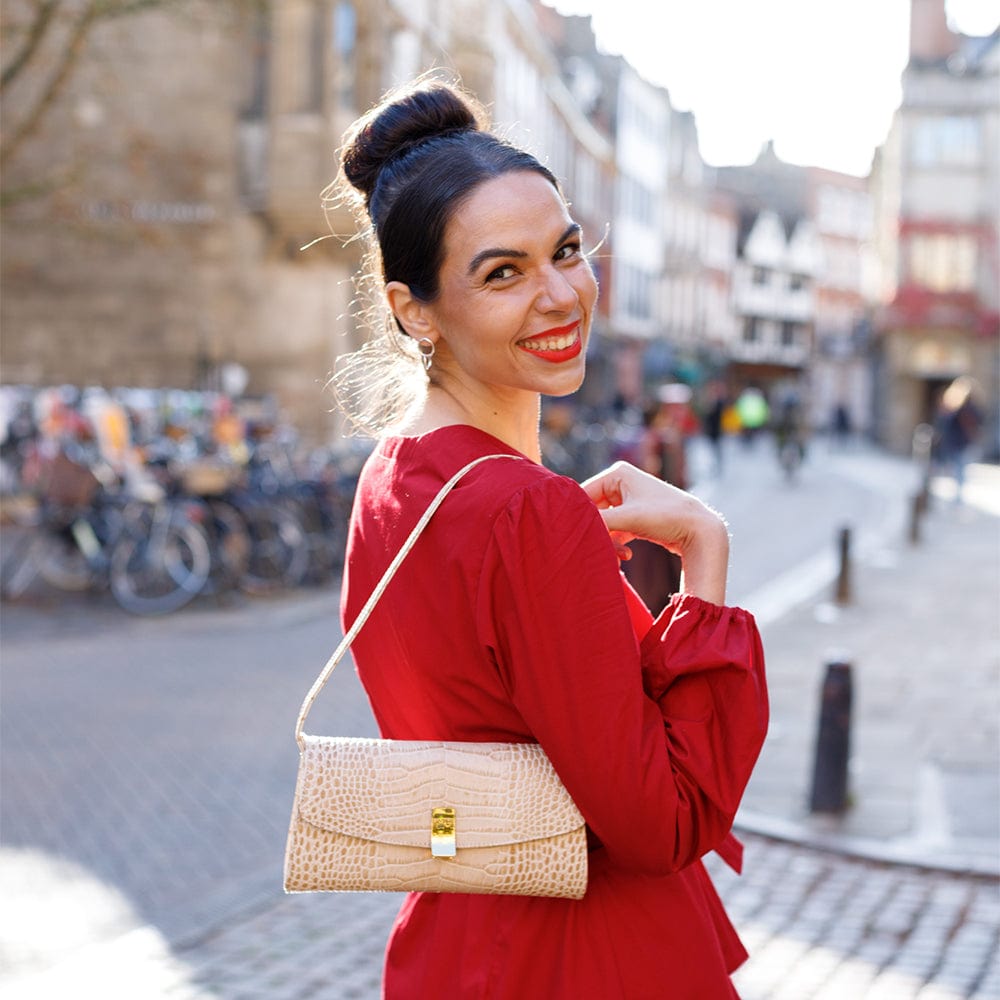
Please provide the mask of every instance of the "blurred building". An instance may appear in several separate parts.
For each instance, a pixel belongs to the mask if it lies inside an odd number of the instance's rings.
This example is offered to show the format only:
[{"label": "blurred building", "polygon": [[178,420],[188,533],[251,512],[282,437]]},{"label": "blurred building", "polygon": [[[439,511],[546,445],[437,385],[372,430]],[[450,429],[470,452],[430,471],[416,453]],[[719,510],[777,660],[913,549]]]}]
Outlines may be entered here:
[{"label": "blurred building", "polygon": [[[42,21],[44,5],[14,2],[5,6],[4,63],[40,29],[42,48],[4,92],[3,380],[8,383],[221,388],[224,372],[241,365],[250,394],[274,394],[308,433],[328,423],[323,386],[333,365],[338,317],[348,311],[351,252],[330,241],[305,254],[298,248],[325,231],[318,195],[332,177],[335,140],[363,92],[378,86],[362,66],[348,65],[362,29],[350,4],[319,4],[293,0],[273,7],[241,1],[148,4],[139,12],[76,21],[65,15]],[[11,136],[24,122],[32,125],[23,142],[12,147]]]},{"label": "blurred building", "polygon": [[806,172],[808,180],[808,209],[819,245],[820,267],[814,283],[815,305],[814,351],[810,366],[810,416],[814,427],[831,428],[835,412],[842,406],[852,429],[870,436],[874,427],[875,396],[872,378],[871,321],[878,265],[873,242],[873,206],[867,177],[860,177],[810,166]]},{"label": "blurred building", "polygon": [[627,63],[622,61],[617,86],[616,124],[614,137],[617,169],[616,202],[612,225],[615,252],[611,320],[618,335],[619,399],[632,405],[640,405],[647,380],[668,381],[673,361],[673,346],[667,338],[664,295],[666,271],[664,227],[667,212],[671,111],[667,91],[646,81]]},{"label": "blurred building", "polygon": [[[592,243],[600,240],[613,210],[615,152],[561,78],[539,31],[531,0],[458,0],[420,5],[396,0],[195,0],[134,5],[109,1],[107,18],[46,17],[47,5],[14,0],[4,8],[4,67],[30,55],[3,94],[4,135],[3,380],[7,383],[220,388],[235,366],[246,373],[247,393],[274,395],[289,418],[311,438],[327,438],[336,428],[325,386],[338,355],[357,346],[362,335],[351,312],[360,253],[350,213],[320,196],[334,176],[337,149],[346,126],[390,88],[433,66],[459,78],[489,106],[500,128],[540,153],[564,183]],[[610,275],[600,274],[605,291],[595,339],[609,336]]]},{"label": "blurred building", "polygon": [[823,169],[784,163],[768,142],[752,165],[717,168],[716,187],[736,204],[739,221],[731,304],[736,326],[729,335],[730,382],[756,385],[773,397],[792,393],[800,399],[812,427],[826,428],[835,405],[842,403],[849,409],[854,427],[867,430],[872,403],[866,337],[868,308],[863,261],[870,259],[871,211],[866,179]]},{"label": "blurred building", "polygon": [[869,179],[783,163],[769,144],[749,166],[709,168],[700,157],[696,121],[620,57],[599,51],[587,17],[564,17],[540,0],[148,0],[105,0],[89,21],[28,0],[9,0],[4,9],[3,166],[2,381],[226,389],[235,371],[250,395],[272,395],[306,436],[324,440],[338,430],[326,384],[337,356],[357,346],[363,334],[352,307],[361,254],[350,213],[320,196],[333,177],[344,128],[388,90],[432,67],[459,79],[486,104],[501,131],[540,155],[560,179],[584,228],[601,288],[582,401],[637,405],[663,381],[728,377],[732,390],[748,383],[801,396],[813,426],[825,427],[835,406],[846,405],[854,425],[903,450],[915,424],[929,418],[940,387],[956,373],[975,374],[997,408],[998,38],[966,39],[947,30],[943,0],[915,0],[903,103]]},{"label": "blurred building", "polygon": [[[671,108],[671,120],[665,213],[661,227],[664,241],[664,264],[659,313],[663,317],[665,338],[671,344],[673,356],[672,374],[689,382],[701,382],[717,362],[708,345],[712,331],[718,338],[719,330],[709,331],[709,298],[719,271],[709,267],[706,258],[711,187],[711,172],[700,155],[696,122],[693,114]],[[725,265],[731,273],[732,259]]]},{"label": "blurred building", "polygon": [[874,333],[878,350],[876,370],[879,436],[897,450],[909,449],[916,425],[932,421],[943,388],[957,375],[972,375],[980,385],[989,420],[986,448],[994,458],[998,453],[997,422],[1000,363],[998,352],[1000,261],[997,224],[1000,217],[1000,29],[987,37],[969,37],[951,32],[946,21],[944,0],[911,0],[910,59],[902,77],[903,97],[885,144],[878,151],[871,180],[877,208],[877,245],[882,265],[881,307],[875,315]]}]

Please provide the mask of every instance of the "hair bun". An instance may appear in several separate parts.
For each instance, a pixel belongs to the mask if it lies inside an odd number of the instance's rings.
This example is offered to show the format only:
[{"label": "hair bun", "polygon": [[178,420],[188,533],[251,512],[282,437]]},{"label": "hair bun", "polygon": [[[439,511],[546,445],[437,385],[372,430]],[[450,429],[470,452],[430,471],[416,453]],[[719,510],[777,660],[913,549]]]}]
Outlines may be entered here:
[{"label": "hair bun", "polygon": [[419,144],[434,138],[463,131],[485,128],[485,115],[473,100],[442,81],[421,84],[401,94],[392,95],[359,120],[347,137],[341,157],[343,173],[352,186],[364,194],[366,201],[370,198],[380,172],[389,160],[399,157]]}]

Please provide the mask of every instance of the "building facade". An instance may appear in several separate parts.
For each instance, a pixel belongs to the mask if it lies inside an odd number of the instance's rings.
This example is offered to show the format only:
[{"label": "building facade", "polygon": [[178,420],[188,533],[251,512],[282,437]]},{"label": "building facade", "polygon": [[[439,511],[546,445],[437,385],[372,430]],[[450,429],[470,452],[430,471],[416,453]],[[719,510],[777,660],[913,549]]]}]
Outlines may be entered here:
[{"label": "building facade", "polygon": [[[337,360],[365,336],[352,307],[361,252],[351,214],[320,195],[332,180],[345,127],[389,89],[431,68],[460,81],[484,101],[500,131],[536,152],[560,179],[585,230],[601,288],[583,402],[637,407],[664,381],[728,377],[732,391],[747,383],[800,394],[813,427],[828,427],[835,406],[847,407],[853,426],[905,451],[916,424],[930,420],[940,388],[958,373],[976,375],[996,427],[1000,122],[997,37],[968,39],[947,30],[943,0],[912,0],[911,59],[903,78],[903,101],[869,179],[783,163],[769,146],[748,166],[708,168],[699,154],[696,121],[621,58],[598,50],[588,17],[564,17],[539,0],[217,0],[162,0],[127,16],[96,20],[77,38],[68,20],[53,19],[28,66],[3,88],[2,380],[6,383],[220,388],[234,367],[245,374],[247,394],[273,396],[306,437],[327,441],[340,430],[326,384]],[[43,5],[11,0],[4,10],[4,65],[15,65]]]},{"label": "building facade", "polygon": [[810,364],[811,421],[815,427],[828,428],[834,423],[837,410],[841,408],[850,428],[870,436],[873,426],[874,392],[871,375],[871,315],[877,266],[873,244],[874,219],[868,179],[812,167],[807,169],[808,213],[815,227],[820,263],[814,282],[815,310],[814,347]]},{"label": "building facade", "polygon": [[[9,384],[56,384],[223,389],[223,373],[237,367],[245,373],[246,394],[273,396],[289,421],[311,440],[327,440],[340,430],[326,385],[339,355],[357,347],[365,334],[354,317],[354,278],[362,261],[353,218],[345,208],[320,196],[335,177],[336,153],[346,126],[391,88],[433,67],[475,91],[507,133],[540,152],[566,187],[591,234],[601,234],[613,211],[613,148],[575,103],[541,41],[529,0],[405,3],[400,0],[286,0],[270,2],[192,0],[149,5],[138,13],[97,22],[74,42],[74,59],[25,140],[11,151],[8,139],[37,107],[46,76],[33,71],[4,89],[5,153],[2,282],[2,380]],[[31,35],[39,5],[15,1],[4,10],[4,63]],[[55,19],[41,54],[57,57],[73,41],[68,26]]]},{"label": "building facade", "polygon": [[983,39],[955,35],[947,25],[943,0],[912,0],[909,62],[903,74],[903,97],[885,144],[879,149],[872,177],[877,216],[877,244],[883,268],[879,307],[875,315],[877,424],[879,436],[897,450],[909,449],[916,426],[933,423],[941,391],[958,375],[975,377],[986,417],[985,453],[997,457],[998,382],[1000,378],[998,348],[1000,271],[998,233],[1000,214],[1000,30]]}]

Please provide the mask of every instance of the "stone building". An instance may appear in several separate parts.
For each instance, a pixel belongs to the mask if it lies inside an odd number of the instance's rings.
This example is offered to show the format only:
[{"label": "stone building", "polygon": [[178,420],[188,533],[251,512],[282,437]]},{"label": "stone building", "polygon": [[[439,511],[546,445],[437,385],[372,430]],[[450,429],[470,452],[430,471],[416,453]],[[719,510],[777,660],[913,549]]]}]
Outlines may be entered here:
[{"label": "stone building", "polygon": [[[96,21],[78,43],[77,60],[35,131],[11,156],[5,168],[4,251],[2,269],[3,382],[8,383],[219,388],[226,365],[240,364],[248,375],[248,394],[274,394],[295,423],[316,434],[328,423],[322,388],[332,364],[334,323],[350,299],[343,280],[350,269],[324,244],[306,255],[297,248],[324,230],[318,194],[332,176],[335,139],[356,101],[360,83],[339,64],[340,51],[353,51],[353,37],[315,39],[317,27],[352,34],[358,30],[354,18],[318,18],[318,5],[292,0],[274,8],[232,0],[220,3],[153,4],[142,13]],[[3,113],[8,122],[27,116],[44,75],[42,65],[5,92]],[[23,38],[32,4],[7,11],[7,47]],[[56,24],[45,41],[55,65],[68,44],[69,26]],[[325,86],[328,74],[339,81],[340,89]]]},{"label": "stone building", "polygon": [[[222,388],[223,373],[237,365],[247,376],[246,394],[271,396],[308,439],[327,440],[339,430],[325,385],[338,355],[358,345],[361,335],[350,310],[360,253],[349,212],[321,202],[321,193],[334,177],[336,152],[345,127],[392,86],[433,67],[473,89],[515,139],[527,135],[561,177],[591,233],[601,234],[611,212],[612,147],[576,105],[540,40],[530,0],[456,0],[447,4],[415,4],[392,0],[162,0],[127,16],[85,22],[56,17],[46,26],[39,51],[4,93],[4,255],[0,263],[3,383]],[[4,10],[3,58],[5,67],[24,49],[40,6],[14,0]],[[34,127],[13,150],[9,138],[34,119]],[[32,115],[43,97],[45,114]]]},{"label": "stone building", "polygon": [[898,451],[909,450],[916,426],[933,422],[937,402],[945,386],[958,375],[973,375],[981,389],[981,403],[988,414],[985,450],[993,458],[1000,454],[997,439],[998,384],[1000,377],[998,346],[1000,279],[1000,28],[987,38],[954,34],[947,25],[944,0],[911,0],[910,58],[903,75],[903,98],[884,145],[878,151],[872,177],[877,217],[876,239],[883,275],[874,327],[877,349],[877,422],[880,437]]}]

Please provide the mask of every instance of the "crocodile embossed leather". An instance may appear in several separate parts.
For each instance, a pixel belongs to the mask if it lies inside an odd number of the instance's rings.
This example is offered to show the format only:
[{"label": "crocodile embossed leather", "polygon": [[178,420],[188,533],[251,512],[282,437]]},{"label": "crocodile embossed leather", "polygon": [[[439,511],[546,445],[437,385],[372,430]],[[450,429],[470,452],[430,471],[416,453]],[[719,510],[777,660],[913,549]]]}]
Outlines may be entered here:
[{"label": "crocodile embossed leather", "polygon": [[[306,736],[301,757],[285,865],[285,891],[420,891],[510,894],[582,898],[587,886],[587,852],[584,821],[538,744],[427,742]],[[449,841],[455,846],[441,849],[434,842]]]},{"label": "crocodile embossed leather", "polygon": [[417,891],[504,894],[582,898],[587,886],[587,846],[584,819],[538,744],[399,741],[306,735],[302,729],[311,706],[435,510],[458,480],[479,462],[511,455],[490,455],[469,463],[447,482],[429,506],[308,693],[299,714],[295,733],[301,753],[285,858],[284,887],[287,892],[340,891]]}]

